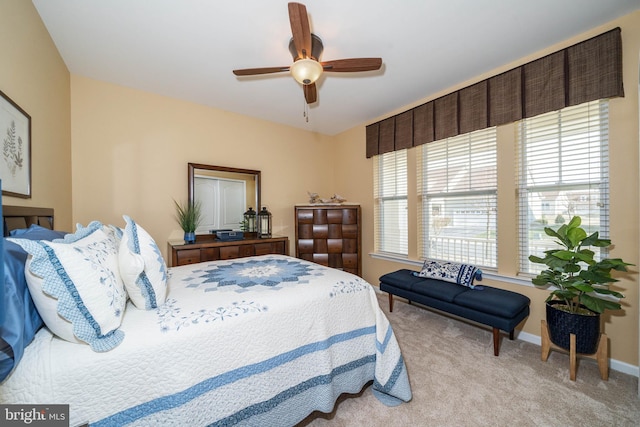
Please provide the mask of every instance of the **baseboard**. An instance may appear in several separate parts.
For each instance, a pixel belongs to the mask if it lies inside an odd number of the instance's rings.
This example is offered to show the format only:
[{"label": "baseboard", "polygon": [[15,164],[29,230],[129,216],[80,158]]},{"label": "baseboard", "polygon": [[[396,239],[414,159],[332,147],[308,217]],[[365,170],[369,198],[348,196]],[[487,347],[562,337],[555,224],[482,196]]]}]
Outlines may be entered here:
[{"label": "baseboard", "polygon": [[[623,362],[613,359],[609,359],[609,365],[610,369],[630,375],[637,377],[640,377],[640,368],[636,366]],[[541,346],[541,338],[540,336],[516,330],[515,338],[537,345]]]},{"label": "baseboard", "polygon": [[[609,359],[609,365],[610,369],[639,378],[640,378],[640,367],[616,360],[617,359]],[[540,336],[524,332],[516,329],[515,331],[514,338],[540,346],[541,346],[541,338]],[[418,303],[412,302],[411,304],[422,307],[429,310],[470,323],[476,324],[482,327],[486,327],[486,325],[479,324],[475,322],[465,319],[459,317]],[[386,294],[386,292],[381,291],[377,286],[375,289],[376,293],[382,294]],[[406,301],[406,298],[396,297],[402,300]]]}]

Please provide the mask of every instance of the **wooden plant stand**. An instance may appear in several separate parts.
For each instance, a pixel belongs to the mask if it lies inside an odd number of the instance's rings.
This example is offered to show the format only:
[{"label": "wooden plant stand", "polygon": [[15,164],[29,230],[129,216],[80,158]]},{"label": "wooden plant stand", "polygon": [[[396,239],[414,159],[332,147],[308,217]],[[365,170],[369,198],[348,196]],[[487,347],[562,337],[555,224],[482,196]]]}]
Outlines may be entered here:
[{"label": "wooden plant stand", "polygon": [[[570,380],[575,381],[577,368],[577,356],[589,358],[597,360],[598,365],[601,377],[604,381],[608,380],[608,361],[607,357],[608,351],[608,338],[603,332],[600,336],[598,346],[596,353],[588,355],[589,354],[576,353],[576,338],[575,334],[570,334],[570,349],[568,353],[570,358]],[[541,320],[541,326],[542,350],[541,359],[546,362],[551,350],[555,350],[567,353],[567,350],[560,347],[551,342],[548,327],[546,320]]]}]

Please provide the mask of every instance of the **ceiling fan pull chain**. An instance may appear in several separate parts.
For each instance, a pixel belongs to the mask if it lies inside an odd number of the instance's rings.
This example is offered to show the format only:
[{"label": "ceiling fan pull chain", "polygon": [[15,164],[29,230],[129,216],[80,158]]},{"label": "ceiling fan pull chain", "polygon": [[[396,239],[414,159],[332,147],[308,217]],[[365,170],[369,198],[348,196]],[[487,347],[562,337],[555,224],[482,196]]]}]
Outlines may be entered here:
[{"label": "ceiling fan pull chain", "polygon": [[308,105],[305,101],[303,104],[303,117],[304,117],[306,122],[308,123],[309,121],[309,112]]}]

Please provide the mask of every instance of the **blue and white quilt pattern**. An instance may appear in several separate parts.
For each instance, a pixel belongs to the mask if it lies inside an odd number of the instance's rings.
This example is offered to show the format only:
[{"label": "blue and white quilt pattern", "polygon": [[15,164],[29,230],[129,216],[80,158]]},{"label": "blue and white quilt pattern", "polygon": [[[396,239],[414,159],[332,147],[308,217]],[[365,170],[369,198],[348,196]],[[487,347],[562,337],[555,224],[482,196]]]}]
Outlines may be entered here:
[{"label": "blue and white quilt pattern", "polygon": [[301,262],[295,259],[285,259],[263,258],[257,257],[249,260],[235,261],[226,264],[214,266],[209,265],[199,270],[195,270],[193,275],[184,279],[189,282],[189,287],[200,287],[207,291],[213,291],[226,286],[235,286],[241,288],[240,291],[257,285],[266,286],[276,290],[281,289],[288,283],[308,283],[309,277],[322,275],[312,264]]},{"label": "blue and white quilt pattern", "polygon": [[53,402],[70,404],[71,425],[86,423],[98,426],[147,425],[242,425],[279,426],[294,425],[316,410],[330,413],[338,396],[343,393],[357,393],[371,380],[374,394],[386,405],[395,405],[411,400],[411,392],[405,364],[389,322],[379,307],[373,287],[355,275],[286,256],[269,255],[170,268],[166,303],[155,310],[139,310],[129,303],[121,326],[126,335],[121,345],[109,352],[97,354],[84,345],[68,343],[53,337],[43,328],[27,350],[22,362],[0,389],[0,402]]}]

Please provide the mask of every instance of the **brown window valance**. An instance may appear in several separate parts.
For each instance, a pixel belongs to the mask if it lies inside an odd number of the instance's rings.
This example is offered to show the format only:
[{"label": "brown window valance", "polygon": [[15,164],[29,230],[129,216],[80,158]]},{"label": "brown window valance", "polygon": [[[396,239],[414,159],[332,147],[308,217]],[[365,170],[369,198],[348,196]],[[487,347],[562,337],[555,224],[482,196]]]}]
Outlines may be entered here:
[{"label": "brown window valance", "polygon": [[616,28],[605,33],[431,101],[366,127],[366,157],[411,147],[493,126],[501,125],[566,107],[594,100],[624,96],[622,74],[622,51],[621,28]]}]

